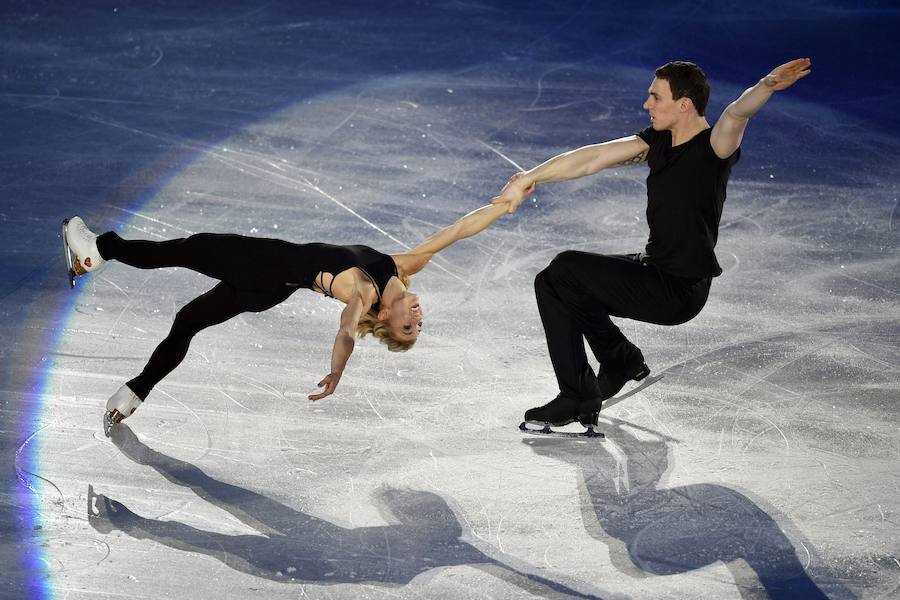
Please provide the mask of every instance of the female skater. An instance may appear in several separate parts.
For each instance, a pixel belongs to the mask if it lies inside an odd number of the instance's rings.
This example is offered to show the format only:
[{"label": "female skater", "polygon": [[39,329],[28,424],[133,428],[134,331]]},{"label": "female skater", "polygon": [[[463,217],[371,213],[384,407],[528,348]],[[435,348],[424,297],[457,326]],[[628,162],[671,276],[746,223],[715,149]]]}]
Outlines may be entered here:
[{"label": "female skater", "polygon": [[344,246],[319,243],[297,244],[277,239],[225,234],[199,233],[186,238],[159,242],[123,239],[113,232],[94,234],[78,216],[63,222],[63,236],[70,265],[70,282],[112,259],[137,268],[185,267],[221,281],[213,288],[184,306],[177,314],[169,334],[154,351],[141,374],[127,382],[108,400],[104,422],[107,436],[112,425],[130,416],[156,385],[183,361],[193,336],[200,331],[246,312],[262,312],[279,304],[301,287],[338,299],[346,305],[341,314],[339,329],[333,345],[330,371],[317,385],[325,389],[308,397],[315,402],[334,393],[354,347],[356,337],[372,333],[392,351],[404,351],[412,347],[422,329],[423,313],[417,296],[408,291],[409,277],[424,269],[435,253],[455,242],[480,232],[508,211],[508,205],[492,204],[475,210],[448,227],[437,232],[412,249],[402,254],[386,255],[363,245]]}]

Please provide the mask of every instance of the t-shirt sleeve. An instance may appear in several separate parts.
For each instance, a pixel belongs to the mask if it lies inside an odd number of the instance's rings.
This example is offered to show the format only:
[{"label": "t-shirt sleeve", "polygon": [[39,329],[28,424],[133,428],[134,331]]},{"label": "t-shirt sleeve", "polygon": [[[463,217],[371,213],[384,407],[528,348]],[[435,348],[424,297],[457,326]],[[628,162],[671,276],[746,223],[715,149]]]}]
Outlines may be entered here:
[{"label": "t-shirt sleeve", "polygon": [[660,132],[654,130],[652,126],[644,129],[637,133],[636,135],[646,143],[652,147],[654,142],[659,139]]}]

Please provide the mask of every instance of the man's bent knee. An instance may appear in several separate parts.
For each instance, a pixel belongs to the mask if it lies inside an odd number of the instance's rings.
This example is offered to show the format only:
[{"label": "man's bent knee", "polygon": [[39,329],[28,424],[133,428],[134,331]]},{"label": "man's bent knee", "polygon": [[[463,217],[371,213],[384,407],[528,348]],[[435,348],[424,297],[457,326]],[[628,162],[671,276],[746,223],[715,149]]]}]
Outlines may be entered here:
[{"label": "man's bent knee", "polygon": [[537,273],[534,279],[534,287],[537,292],[548,287],[549,267],[548,267]]},{"label": "man's bent knee", "polygon": [[578,258],[582,253],[575,250],[566,250],[556,255],[547,268],[548,274],[551,276],[557,275],[570,270],[577,262]]},{"label": "man's bent knee", "polygon": [[551,285],[558,283],[562,283],[571,282],[573,278],[578,279],[578,275],[580,271],[578,267],[579,257],[582,253],[574,250],[567,250],[558,254],[550,263],[546,269],[542,272],[545,276],[547,282]]}]

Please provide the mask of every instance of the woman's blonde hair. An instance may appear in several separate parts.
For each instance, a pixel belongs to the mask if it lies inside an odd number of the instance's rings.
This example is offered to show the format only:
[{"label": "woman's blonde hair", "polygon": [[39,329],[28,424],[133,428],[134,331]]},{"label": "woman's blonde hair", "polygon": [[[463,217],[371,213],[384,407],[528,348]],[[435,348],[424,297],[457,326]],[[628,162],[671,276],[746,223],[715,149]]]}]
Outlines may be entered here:
[{"label": "woman's blonde hair", "polygon": [[[398,340],[392,337],[390,330],[386,324],[378,319],[378,313],[377,308],[373,307],[361,317],[357,325],[357,336],[361,338],[371,333],[392,352],[404,352],[410,349],[414,345],[416,340]],[[407,289],[410,287],[410,280],[408,276],[404,274],[399,276],[401,281]]]}]

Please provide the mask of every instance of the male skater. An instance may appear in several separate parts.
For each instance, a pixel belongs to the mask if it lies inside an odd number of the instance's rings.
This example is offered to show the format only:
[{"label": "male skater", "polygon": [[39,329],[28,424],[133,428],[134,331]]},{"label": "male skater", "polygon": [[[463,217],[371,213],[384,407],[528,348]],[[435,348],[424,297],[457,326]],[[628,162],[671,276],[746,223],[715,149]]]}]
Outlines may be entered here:
[{"label": "male skater", "polygon": [[[597,173],[606,168],[649,162],[650,172],[647,178],[649,240],[642,254],[602,255],[573,250],[561,252],[534,280],[537,302],[560,391],[558,396],[545,405],[525,411],[526,422],[558,426],[576,421],[595,425],[601,401],[612,397],[630,380],[640,381],[650,373],[640,349],[628,340],[612,322],[609,316],[624,317],[662,325],[677,325],[696,317],[707,300],[712,278],[722,274],[714,252],[730,169],[739,160],[741,140],[748,121],[775,92],[786,88],[810,73],[811,60],[803,57],[777,67],[728,106],[712,129],[704,116],[710,89],[704,72],[695,64],[676,60],[657,69],[643,108],[649,112],[650,126],[635,135],[583,147],[558,155],[530,170],[514,174],[493,203],[508,202],[511,213],[538,184],[572,179]],[[586,360],[583,338],[587,340],[601,367],[596,377]]]}]

